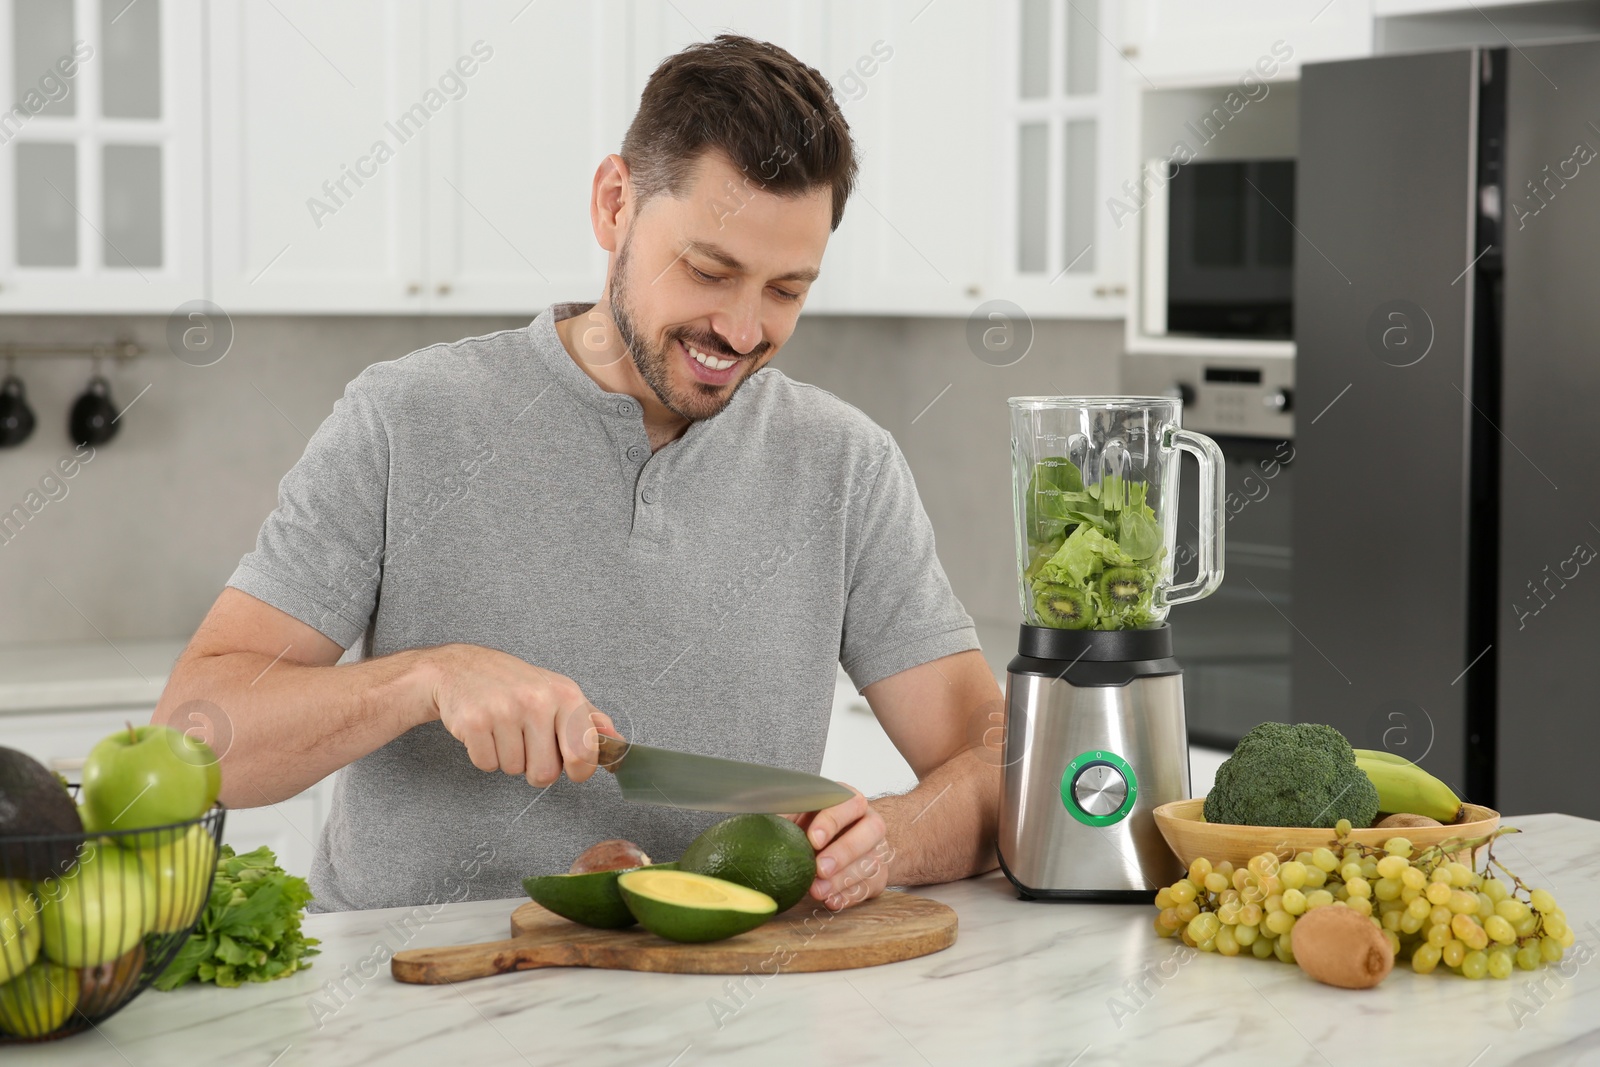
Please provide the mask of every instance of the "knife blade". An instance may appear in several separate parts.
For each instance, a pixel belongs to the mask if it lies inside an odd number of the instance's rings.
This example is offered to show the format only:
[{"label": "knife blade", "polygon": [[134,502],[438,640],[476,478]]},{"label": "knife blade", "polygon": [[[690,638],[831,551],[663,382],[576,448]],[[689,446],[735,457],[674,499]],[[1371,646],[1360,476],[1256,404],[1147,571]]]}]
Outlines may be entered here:
[{"label": "knife blade", "polygon": [[775,767],[648,746],[603,734],[599,735],[599,765],[614,775],[626,801],[685,809],[732,813],[759,812],[779,814],[815,811],[844,802],[854,795],[851,790],[822,776]]}]

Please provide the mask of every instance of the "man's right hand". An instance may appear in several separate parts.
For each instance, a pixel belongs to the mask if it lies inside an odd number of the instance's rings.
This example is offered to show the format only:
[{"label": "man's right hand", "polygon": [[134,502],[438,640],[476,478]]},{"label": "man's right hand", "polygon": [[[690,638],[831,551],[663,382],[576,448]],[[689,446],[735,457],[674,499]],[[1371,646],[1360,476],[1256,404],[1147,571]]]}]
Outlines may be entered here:
[{"label": "man's right hand", "polygon": [[598,769],[598,732],[621,737],[610,718],[590,704],[575,681],[500,651],[470,644],[451,644],[428,650],[428,660],[432,668],[431,695],[436,717],[465,748],[475,768],[524,775],[531,785],[543,788],[555,782],[564,771],[573,782],[585,781]]}]

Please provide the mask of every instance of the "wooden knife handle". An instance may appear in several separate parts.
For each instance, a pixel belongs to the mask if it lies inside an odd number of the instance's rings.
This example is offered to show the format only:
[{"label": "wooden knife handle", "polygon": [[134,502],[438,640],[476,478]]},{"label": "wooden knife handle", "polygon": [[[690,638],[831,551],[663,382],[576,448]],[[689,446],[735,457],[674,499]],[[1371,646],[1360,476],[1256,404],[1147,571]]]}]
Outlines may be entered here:
[{"label": "wooden knife handle", "polygon": [[626,740],[600,732],[597,736],[598,742],[598,755],[599,765],[604,769],[614,772],[616,766],[626,754],[630,746]]},{"label": "wooden knife handle", "polygon": [[445,984],[540,967],[571,965],[571,946],[522,937],[495,942],[402,950],[391,958],[391,974],[396,981],[414,984]]}]

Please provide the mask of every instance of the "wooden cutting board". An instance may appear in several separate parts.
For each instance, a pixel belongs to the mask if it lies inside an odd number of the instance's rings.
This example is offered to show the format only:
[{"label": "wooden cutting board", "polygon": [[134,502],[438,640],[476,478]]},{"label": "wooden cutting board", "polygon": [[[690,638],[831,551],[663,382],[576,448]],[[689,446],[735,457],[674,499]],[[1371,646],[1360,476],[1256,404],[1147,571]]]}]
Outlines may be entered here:
[{"label": "wooden cutting board", "polygon": [[944,904],[905,892],[887,892],[866,903],[834,913],[808,898],[756,929],[723,941],[687,945],[663,939],[636,927],[619,930],[592,929],[568,921],[531,902],[520,905],[512,915],[512,939],[461,946],[403,950],[391,958],[391,976],[405,983],[443,984],[531,968],[576,966],[656,972],[707,974],[771,974],[853,969],[915,958],[950,947],[957,937],[957,915]]}]

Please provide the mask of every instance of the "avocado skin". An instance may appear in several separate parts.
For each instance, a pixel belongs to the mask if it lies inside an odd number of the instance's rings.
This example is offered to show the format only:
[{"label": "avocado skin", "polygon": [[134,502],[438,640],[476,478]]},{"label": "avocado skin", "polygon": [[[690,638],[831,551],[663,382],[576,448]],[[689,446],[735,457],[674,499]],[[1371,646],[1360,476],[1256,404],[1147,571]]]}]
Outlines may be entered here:
[{"label": "avocado skin", "polygon": [[780,913],[803,899],[816,877],[816,855],[805,834],[795,823],[776,815],[754,813],[731,816],[707,829],[684,852],[679,861],[681,870],[715,877],[765,893],[776,901]]},{"label": "avocado skin", "polygon": [[523,887],[533,901],[555,914],[579,924],[602,929],[619,929],[634,925],[637,921],[625,903],[617,887],[617,878],[628,871],[646,869],[677,869],[676,861],[644,867],[624,868],[578,874],[561,874],[523,878]]},{"label": "avocado skin", "polygon": [[15,749],[0,747],[0,876],[36,881],[51,875],[62,875],[72,866],[78,847],[77,841],[29,842],[8,839],[38,835],[82,835],[84,828],[72,796],[62,785],[58,777],[37,761]]}]

